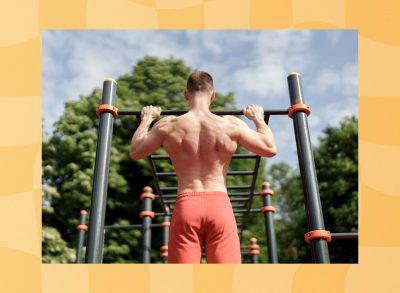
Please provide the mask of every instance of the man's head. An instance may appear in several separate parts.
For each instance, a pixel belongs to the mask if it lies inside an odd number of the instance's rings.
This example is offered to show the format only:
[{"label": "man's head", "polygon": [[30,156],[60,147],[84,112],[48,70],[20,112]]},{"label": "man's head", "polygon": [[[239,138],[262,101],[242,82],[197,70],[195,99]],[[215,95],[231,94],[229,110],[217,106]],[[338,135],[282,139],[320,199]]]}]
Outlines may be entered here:
[{"label": "man's head", "polygon": [[195,71],[188,77],[186,90],[184,96],[185,94],[186,99],[189,99],[189,97],[194,97],[200,94],[201,95],[206,95],[210,97],[212,101],[213,100],[215,95],[213,85],[213,80],[212,76],[208,73],[203,71]]}]

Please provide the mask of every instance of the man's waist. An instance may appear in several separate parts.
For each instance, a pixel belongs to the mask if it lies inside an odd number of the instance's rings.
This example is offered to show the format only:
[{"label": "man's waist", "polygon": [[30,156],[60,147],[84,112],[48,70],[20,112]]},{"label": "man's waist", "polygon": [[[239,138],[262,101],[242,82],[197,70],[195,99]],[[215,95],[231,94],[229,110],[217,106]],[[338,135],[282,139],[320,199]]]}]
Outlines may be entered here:
[{"label": "man's waist", "polygon": [[227,192],[225,191],[185,191],[178,194],[178,197],[189,196],[227,196]]}]

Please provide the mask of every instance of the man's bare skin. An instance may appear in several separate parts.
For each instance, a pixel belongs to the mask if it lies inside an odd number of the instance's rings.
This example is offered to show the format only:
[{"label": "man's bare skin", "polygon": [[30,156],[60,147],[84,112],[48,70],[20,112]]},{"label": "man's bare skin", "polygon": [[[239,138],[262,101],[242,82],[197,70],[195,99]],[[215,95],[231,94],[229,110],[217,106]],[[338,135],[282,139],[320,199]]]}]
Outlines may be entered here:
[{"label": "man's bare skin", "polygon": [[180,116],[167,116],[160,120],[149,130],[150,124],[160,116],[161,108],[152,106],[143,107],[141,116],[142,120],[132,139],[130,154],[131,158],[137,160],[146,157],[162,146],[170,157],[176,171],[178,183],[178,194],[185,192],[214,191],[221,191],[226,192],[226,174],[233,154],[237,148],[238,144],[250,151],[265,157],[273,157],[277,152],[272,132],[264,120],[264,112],[261,106],[251,105],[244,108],[243,112],[246,117],[254,122],[256,131],[249,128],[245,122],[233,116],[218,116],[211,113],[209,109],[210,104],[215,97],[215,92],[205,93],[201,92],[191,95],[185,90],[185,96],[189,103],[189,112]]}]

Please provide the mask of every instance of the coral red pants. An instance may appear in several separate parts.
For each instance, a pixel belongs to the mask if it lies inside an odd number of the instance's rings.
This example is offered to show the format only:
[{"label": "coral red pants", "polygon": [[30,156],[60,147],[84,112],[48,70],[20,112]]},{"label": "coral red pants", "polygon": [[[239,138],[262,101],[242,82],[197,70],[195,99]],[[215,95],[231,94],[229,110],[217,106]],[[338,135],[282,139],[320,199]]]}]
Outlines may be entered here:
[{"label": "coral red pants", "polygon": [[168,263],[200,263],[202,251],[202,247],[205,246],[207,263],[241,263],[240,245],[236,223],[231,204],[228,195],[224,192],[189,192],[178,195],[175,205],[171,222],[168,249]]}]

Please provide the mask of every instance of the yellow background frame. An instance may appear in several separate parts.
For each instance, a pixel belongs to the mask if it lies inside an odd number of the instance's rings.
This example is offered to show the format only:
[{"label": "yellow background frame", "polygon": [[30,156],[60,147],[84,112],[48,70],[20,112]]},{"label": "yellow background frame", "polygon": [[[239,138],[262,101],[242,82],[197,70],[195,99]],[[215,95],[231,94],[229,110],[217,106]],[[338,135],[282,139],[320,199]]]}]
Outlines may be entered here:
[{"label": "yellow background frame", "polygon": [[[189,1],[173,0],[11,0],[2,2],[0,14],[0,98],[2,111],[0,118],[0,292],[86,293],[117,292],[172,292],[176,293],[223,292],[399,292],[400,236],[398,232],[400,205],[400,116],[397,112],[400,107],[399,75],[400,61],[400,2],[396,0],[388,1],[357,1],[283,0],[277,1],[255,0],[193,0]],[[359,231],[359,264],[355,265],[159,265],[41,265],[41,32],[46,29],[357,29],[359,33]]]}]

